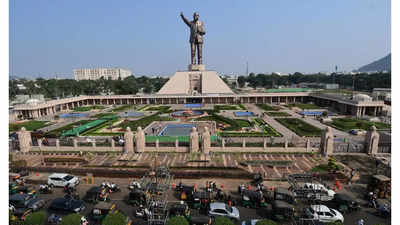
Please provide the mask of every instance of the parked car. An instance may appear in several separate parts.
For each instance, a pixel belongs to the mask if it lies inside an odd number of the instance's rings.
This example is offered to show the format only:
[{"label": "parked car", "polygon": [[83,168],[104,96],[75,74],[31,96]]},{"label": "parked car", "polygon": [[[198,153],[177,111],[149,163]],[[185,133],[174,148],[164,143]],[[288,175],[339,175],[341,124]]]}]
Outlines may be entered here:
[{"label": "parked car", "polygon": [[84,202],[81,200],[77,200],[73,198],[67,198],[63,197],[65,198],[57,198],[54,200],[53,201],[50,206],[49,209],[59,211],[80,212],[83,211],[85,209]]},{"label": "parked car", "polygon": [[[332,190],[327,188],[323,185],[322,184],[310,183],[305,183],[304,188],[305,189],[311,190],[314,192],[310,192],[309,195],[315,195],[313,196],[316,200],[325,201],[329,201],[333,199],[335,194],[336,194],[335,191]],[[311,196],[308,197],[311,198]]]},{"label": "parked car", "polygon": [[25,217],[25,216],[34,211],[36,211],[42,208],[45,204],[44,200],[39,199],[32,195],[26,194],[13,194],[9,199],[10,208],[12,208],[13,213],[16,217],[21,218]]},{"label": "parked car", "polygon": [[65,187],[68,183],[69,187],[74,187],[78,185],[79,183],[79,178],[69,174],[63,173],[52,173],[48,178],[48,185],[51,187],[57,186],[60,187]]},{"label": "parked car", "polygon": [[328,208],[327,206],[323,205],[311,205],[311,206],[305,209],[305,216],[310,219],[316,220],[323,223],[340,221],[342,223],[344,222],[344,218],[342,214],[338,211],[334,209]]},{"label": "parked car", "polygon": [[232,207],[224,203],[218,202],[213,202],[215,203],[210,203],[208,215],[212,217],[220,217],[218,216],[227,217],[231,219],[238,220],[240,219],[240,217],[239,211],[236,207]]}]

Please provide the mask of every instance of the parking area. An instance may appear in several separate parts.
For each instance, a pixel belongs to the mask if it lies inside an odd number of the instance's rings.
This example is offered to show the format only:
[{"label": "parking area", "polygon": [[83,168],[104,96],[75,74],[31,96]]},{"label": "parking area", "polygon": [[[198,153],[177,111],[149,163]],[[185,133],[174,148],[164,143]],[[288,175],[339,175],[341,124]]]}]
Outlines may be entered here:
[{"label": "parking area", "polygon": [[[88,190],[94,186],[98,186],[106,180],[118,184],[121,190],[121,191],[110,194],[110,202],[114,203],[118,209],[133,220],[133,224],[148,224],[143,220],[135,217],[135,213],[136,207],[130,205],[126,202],[129,192],[128,185],[133,181],[132,179],[112,178],[95,178],[95,184],[85,184],[83,178],[80,177],[81,183],[77,187],[77,192],[80,198],[83,198]],[[359,184],[354,184],[350,186],[345,185],[342,189],[337,191],[337,193],[345,193],[355,197],[361,204],[362,208],[359,212],[354,212],[344,215],[344,225],[355,225],[359,219],[363,218],[367,224],[391,224],[390,220],[378,216],[376,209],[366,207],[366,203],[359,194],[365,191],[365,185]],[[251,179],[219,179],[215,182],[219,188],[222,188],[225,193],[232,196],[232,199],[238,203],[235,207],[237,207],[240,213],[240,220],[237,224],[244,220],[267,218],[267,208],[253,209],[240,206],[240,202],[241,198],[237,191],[237,187],[241,184],[248,184]],[[46,201],[45,208],[49,216],[52,212],[62,216],[66,215],[66,213],[60,212],[56,212],[48,210],[49,206],[54,199],[65,195],[63,188],[53,188],[54,192],[51,194],[39,194],[37,197]],[[176,179],[172,181],[175,185],[181,182],[186,185],[195,185],[200,189],[204,188],[208,180],[214,180],[210,178],[211,179]],[[288,182],[269,181],[264,181],[265,188],[278,187],[288,188]],[[180,201],[172,189],[167,192],[167,200],[169,206]],[[95,204],[85,203],[85,209],[81,214],[88,217]],[[193,216],[205,214],[205,212],[193,209],[191,209],[191,216]],[[295,207],[299,211],[307,205],[303,202],[298,202]],[[39,185],[31,185],[37,190],[39,189]],[[42,174],[44,180],[47,174]],[[294,224],[292,223],[279,223],[282,224]],[[95,224],[92,220],[90,224]],[[255,187],[251,187],[251,189],[255,189]]]}]

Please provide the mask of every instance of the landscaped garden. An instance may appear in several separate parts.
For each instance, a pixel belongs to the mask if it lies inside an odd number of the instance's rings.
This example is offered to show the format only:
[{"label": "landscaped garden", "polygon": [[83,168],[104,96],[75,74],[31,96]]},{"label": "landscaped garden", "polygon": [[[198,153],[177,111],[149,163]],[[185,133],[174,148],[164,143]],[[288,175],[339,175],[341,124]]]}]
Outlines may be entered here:
[{"label": "landscaped garden", "polygon": [[136,131],[137,127],[141,126],[143,129],[153,122],[154,121],[173,121],[176,119],[169,117],[161,117],[159,114],[161,113],[157,113],[146,117],[144,117],[138,120],[132,121],[126,120],[119,124],[118,127],[120,127],[124,129],[124,130],[128,127],[130,127],[132,131]]},{"label": "landscaped garden", "polygon": [[265,111],[279,111],[280,109],[281,108],[277,106],[273,106],[266,104],[256,104],[257,107]]},{"label": "landscaped garden", "polygon": [[220,124],[221,124],[225,127],[221,127],[221,130],[228,131],[240,130],[244,127],[252,127],[253,125],[252,123],[246,120],[238,119],[232,119],[219,115],[212,113],[210,114],[212,115],[196,118],[195,121],[215,121],[217,124],[217,128],[219,123]]},{"label": "landscaped garden", "polygon": [[373,122],[365,120],[355,118],[351,118],[350,117],[346,118],[336,118],[332,119],[332,122],[325,123],[340,130],[344,131],[348,131],[354,129],[360,129],[367,130],[372,126],[374,125],[377,129],[390,129],[392,125],[379,122]]},{"label": "landscaped garden", "polygon": [[124,105],[113,109],[112,111],[115,112],[119,112],[126,111],[130,109],[134,109],[137,108],[133,105]]},{"label": "landscaped garden", "polygon": [[29,121],[21,123],[13,123],[9,124],[9,132],[12,132],[20,130],[23,127],[27,128],[26,129],[26,130],[31,131],[45,127],[50,125],[52,124],[48,121],[39,121],[31,120],[33,121]]},{"label": "landscaped garden", "polygon": [[292,116],[288,113],[286,112],[278,112],[272,111],[270,112],[266,112],[267,115],[274,117],[289,117]]},{"label": "landscaped garden", "polygon": [[247,110],[247,109],[243,104],[239,104],[237,105],[233,104],[231,105],[214,105],[214,112],[218,113],[219,112],[223,110]]},{"label": "landscaped garden", "polygon": [[303,110],[310,109],[320,109],[322,108],[318,106],[313,104],[299,103],[294,103],[292,104],[288,104],[289,109],[290,108],[295,107],[299,108]]},{"label": "landscaped garden", "polygon": [[171,106],[151,106],[153,107],[149,107],[144,110],[147,111],[158,111],[164,113],[168,112],[168,111],[170,107]]},{"label": "landscaped garden", "polygon": [[75,122],[62,127],[56,129],[49,132],[44,135],[46,136],[51,136],[58,137],[64,132],[73,128],[87,123],[93,121],[91,120],[82,120]]},{"label": "landscaped garden", "polygon": [[302,136],[307,136],[305,137],[314,136],[321,136],[322,132],[322,130],[307,123],[297,118],[278,118],[274,119],[276,120],[289,129],[296,133],[297,135]]},{"label": "landscaped garden", "polygon": [[269,136],[273,136],[278,137],[283,136],[272,127],[262,119],[260,118],[255,118],[254,120],[257,125],[261,128],[263,129],[264,133],[268,134],[266,135]]},{"label": "landscaped garden", "polygon": [[77,107],[73,109],[73,111],[78,112],[83,112],[93,110],[99,109],[103,109],[106,107],[99,105],[96,105],[92,106],[87,106]]}]

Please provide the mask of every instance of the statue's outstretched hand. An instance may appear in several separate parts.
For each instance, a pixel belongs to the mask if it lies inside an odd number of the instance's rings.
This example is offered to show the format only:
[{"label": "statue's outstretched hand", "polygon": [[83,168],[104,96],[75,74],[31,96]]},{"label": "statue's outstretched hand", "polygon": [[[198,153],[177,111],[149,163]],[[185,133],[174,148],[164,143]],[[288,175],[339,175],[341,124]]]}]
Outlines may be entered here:
[{"label": "statue's outstretched hand", "polygon": [[180,16],[184,16],[182,11],[180,14]]}]

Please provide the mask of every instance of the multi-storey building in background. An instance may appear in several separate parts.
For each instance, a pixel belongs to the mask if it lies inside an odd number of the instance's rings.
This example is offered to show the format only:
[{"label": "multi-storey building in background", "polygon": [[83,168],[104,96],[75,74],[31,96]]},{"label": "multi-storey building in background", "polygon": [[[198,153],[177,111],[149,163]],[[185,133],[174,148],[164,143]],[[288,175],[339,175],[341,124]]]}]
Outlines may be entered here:
[{"label": "multi-storey building in background", "polygon": [[123,79],[127,77],[132,75],[132,73],[130,70],[118,68],[98,68],[88,69],[84,68],[82,69],[75,69],[74,72],[74,76],[75,80],[96,80],[101,78],[102,77],[105,79],[118,80],[119,78]]}]

